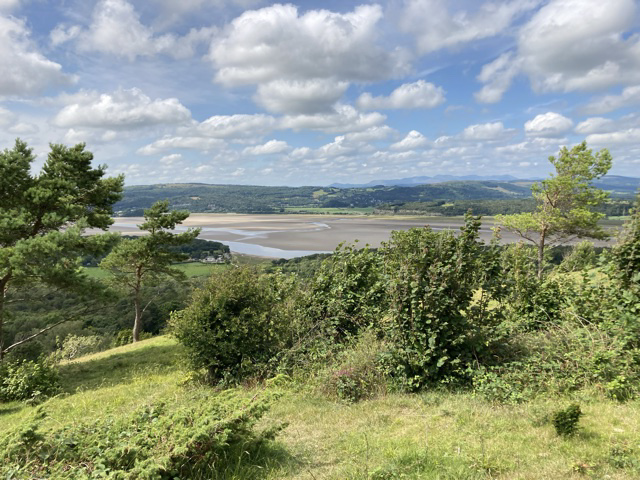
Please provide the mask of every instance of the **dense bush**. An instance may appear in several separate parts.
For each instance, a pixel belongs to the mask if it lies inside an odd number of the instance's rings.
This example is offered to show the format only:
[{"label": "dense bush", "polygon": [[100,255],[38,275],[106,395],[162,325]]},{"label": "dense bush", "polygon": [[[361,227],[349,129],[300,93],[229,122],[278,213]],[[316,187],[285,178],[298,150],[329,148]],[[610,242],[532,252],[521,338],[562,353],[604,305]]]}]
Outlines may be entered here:
[{"label": "dense bush", "polygon": [[65,337],[63,341],[60,343],[59,347],[51,356],[56,360],[71,360],[88,354],[97,352],[107,347],[108,345],[108,338],[95,335],[81,336],[72,334]]},{"label": "dense bush", "polygon": [[226,378],[238,379],[256,375],[263,376],[269,369],[270,363],[283,348],[285,339],[285,320],[282,316],[280,306],[289,287],[287,278],[279,275],[261,275],[257,270],[247,267],[226,270],[214,274],[203,288],[196,291],[188,307],[183,310],[172,313],[170,321],[171,333],[186,347],[187,355],[193,367],[206,369],[211,381]]},{"label": "dense bush", "polygon": [[474,299],[474,294],[483,286],[483,291],[490,291],[496,286],[493,277],[497,274],[495,252],[483,250],[477,241],[480,221],[476,218],[467,215],[465,224],[457,238],[451,231],[435,232],[427,227],[393,232],[390,242],[382,248],[389,281],[390,320],[385,328],[387,337],[392,346],[391,373],[410,389],[418,389],[430,383],[465,381],[472,364],[476,362],[487,345],[483,330],[491,316],[487,308],[488,298]]},{"label": "dense bush", "polygon": [[129,414],[111,417],[105,416],[93,422],[79,421],[64,425],[46,423],[45,410],[39,410],[31,421],[10,432],[0,440],[0,477],[16,479],[46,478],[67,479],[94,478],[138,478],[143,479],[200,478],[214,478],[233,457],[250,454],[261,444],[278,432],[278,427],[257,431],[254,426],[268,408],[268,402],[263,399],[246,400],[231,391],[216,395],[202,390],[197,390],[183,397],[181,404],[172,400],[160,401],[144,406]]},{"label": "dense bush", "polygon": [[382,258],[378,252],[367,247],[358,250],[357,245],[340,245],[335,251],[333,255],[325,260],[310,283],[304,313],[312,324],[320,328],[334,341],[340,342],[349,336],[357,334],[361,329],[377,325],[387,310],[386,282],[382,272]]},{"label": "dense bush", "polygon": [[59,390],[59,381],[56,369],[47,363],[30,361],[22,361],[18,362],[6,362],[0,363],[0,401],[26,400],[39,401],[58,392]]}]

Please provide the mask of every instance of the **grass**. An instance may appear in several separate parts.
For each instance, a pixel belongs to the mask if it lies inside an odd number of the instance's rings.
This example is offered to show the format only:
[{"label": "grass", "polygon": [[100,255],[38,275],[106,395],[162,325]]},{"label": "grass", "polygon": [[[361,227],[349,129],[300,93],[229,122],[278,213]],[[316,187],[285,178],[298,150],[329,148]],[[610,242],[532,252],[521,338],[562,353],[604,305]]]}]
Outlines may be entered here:
[{"label": "grass", "polygon": [[[196,262],[189,262],[173,265],[178,269],[182,271],[189,277],[209,276],[213,271],[228,268],[228,264],[211,264]],[[84,269],[90,277],[100,279],[107,278],[111,275],[107,272],[99,267],[84,267]]]},{"label": "grass", "polygon": [[288,213],[313,214],[324,214],[347,215],[355,215],[372,214],[375,208],[371,207],[344,207],[340,208],[322,207],[285,207],[285,212]]},{"label": "grass", "polygon": [[[594,478],[631,479],[640,477],[640,402],[619,403],[589,392],[578,393],[570,397],[545,397],[520,405],[500,405],[491,403],[470,394],[433,391],[422,394],[389,394],[351,405],[336,402],[322,395],[313,385],[290,384],[271,388],[279,393],[264,422],[287,422],[288,426],[277,438],[276,442],[251,455],[241,452],[220,472],[213,469],[206,478],[287,479],[566,479]],[[168,337],[157,337],[136,344],[118,348],[62,364],[60,368],[64,394],[47,401],[43,406],[49,414],[46,421],[61,425],[108,415],[117,416],[160,398],[174,397],[178,403],[192,397],[184,393],[202,387],[185,386],[184,381],[188,375],[180,363],[180,346]],[[574,401],[579,402],[584,413],[579,434],[569,438],[558,438],[550,421],[552,413]],[[0,435],[30,418],[35,407],[17,403],[0,404]],[[244,388],[248,398],[262,391],[262,386]]]}]

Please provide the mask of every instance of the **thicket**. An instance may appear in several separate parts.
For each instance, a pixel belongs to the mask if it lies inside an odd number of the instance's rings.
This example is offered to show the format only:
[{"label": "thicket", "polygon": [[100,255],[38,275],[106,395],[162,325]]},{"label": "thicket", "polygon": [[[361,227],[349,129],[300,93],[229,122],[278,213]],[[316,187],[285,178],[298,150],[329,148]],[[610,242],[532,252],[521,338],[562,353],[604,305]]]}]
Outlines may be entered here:
[{"label": "thicket", "polygon": [[[172,315],[171,329],[186,346],[195,367],[206,369],[212,381],[241,381],[284,373],[306,379],[317,377],[325,391],[351,402],[386,389],[416,390],[437,386],[467,388],[496,401],[518,402],[545,392],[567,392],[586,387],[596,388],[621,401],[633,397],[640,389],[640,216],[634,213],[613,251],[596,251],[588,242],[564,250],[564,258],[551,261],[552,252],[548,252],[542,280],[537,275],[537,251],[523,242],[500,248],[496,242],[488,246],[478,241],[479,218],[468,215],[459,233],[431,231],[428,227],[393,233],[389,242],[376,250],[343,245],[314,268],[309,277],[235,269],[224,272],[195,294],[188,308]],[[368,348],[361,348],[366,335]]]},{"label": "thicket", "polygon": [[265,398],[246,399],[234,391],[219,393],[199,389],[184,394],[181,399],[167,398],[159,399],[130,413],[116,416],[106,416],[91,422],[81,420],[65,425],[47,423],[46,409],[38,408],[30,419],[0,438],[0,477],[15,479],[51,478],[62,479],[111,478],[167,479],[182,478],[216,478],[234,465],[229,465],[229,459],[243,456],[254,457],[265,441],[272,438],[279,429],[279,425],[256,428],[256,424],[268,408],[269,400]]}]

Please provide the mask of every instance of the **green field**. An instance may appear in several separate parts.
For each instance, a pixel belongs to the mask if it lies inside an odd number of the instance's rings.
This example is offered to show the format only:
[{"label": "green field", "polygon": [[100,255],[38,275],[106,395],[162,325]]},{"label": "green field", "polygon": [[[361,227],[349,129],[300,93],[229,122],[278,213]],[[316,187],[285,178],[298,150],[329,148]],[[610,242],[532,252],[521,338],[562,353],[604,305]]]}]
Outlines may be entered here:
[{"label": "green field", "polygon": [[[174,266],[185,273],[187,277],[192,278],[190,277],[209,276],[214,271],[226,268],[229,266],[225,264],[209,264],[197,262],[189,262],[187,263],[178,264]],[[100,279],[109,277],[109,273],[99,267],[84,267],[84,269],[90,277]]]},{"label": "green field", "polygon": [[[257,453],[248,450],[199,478],[256,479],[533,479],[633,479],[640,477],[640,402],[619,403],[588,392],[577,393],[566,397],[545,397],[519,405],[499,405],[477,398],[470,394],[432,391],[421,394],[381,394],[376,398],[351,405],[335,401],[323,394],[318,380],[309,377],[304,383],[286,383],[279,386],[246,386],[238,391],[248,399],[270,393],[277,394],[263,422],[284,422],[288,424],[271,445]],[[188,408],[198,392],[217,394],[210,387],[184,382],[188,375],[181,365],[179,344],[167,337],[156,337],[136,344],[118,348],[61,364],[61,374],[64,393],[45,402],[39,408],[47,414],[39,428],[57,428],[126,415],[133,410],[167,401],[176,408]],[[584,412],[581,431],[575,437],[561,438],[556,435],[549,419],[551,413],[573,401],[579,401]],[[13,402],[0,405],[0,436],[27,426],[39,407]]]},{"label": "green field", "polygon": [[287,207],[283,210],[288,213],[306,214],[323,214],[346,215],[356,215],[371,214],[375,211],[373,207],[365,207],[359,208],[355,207],[349,208],[311,207]]}]

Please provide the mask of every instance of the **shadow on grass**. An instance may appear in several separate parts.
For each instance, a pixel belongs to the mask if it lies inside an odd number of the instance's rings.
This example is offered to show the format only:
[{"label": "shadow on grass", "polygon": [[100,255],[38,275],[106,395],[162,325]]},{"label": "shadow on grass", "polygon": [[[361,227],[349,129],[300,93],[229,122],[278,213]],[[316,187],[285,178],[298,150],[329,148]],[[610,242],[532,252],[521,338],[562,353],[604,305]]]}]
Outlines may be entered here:
[{"label": "shadow on grass", "polygon": [[232,445],[215,464],[209,465],[203,468],[193,469],[182,469],[180,478],[216,480],[231,480],[275,478],[280,478],[288,476],[287,474],[299,471],[302,463],[287,451],[285,447],[275,441],[261,442],[257,445]]},{"label": "shadow on grass", "polygon": [[0,416],[8,414],[14,413],[22,409],[22,407],[20,406],[4,406],[0,404]]},{"label": "shadow on grass", "polygon": [[98,358],[78,361],[60,365],[59,370],[62,387],[65,392],[74,393],[79,389],[88,390],[130,382],[134,378],[143,374],[151,374],[166,373],[178,368],[181,348],[176,344],[166,345],[149,344],[138,348],[109,355],[99,356]]}]

